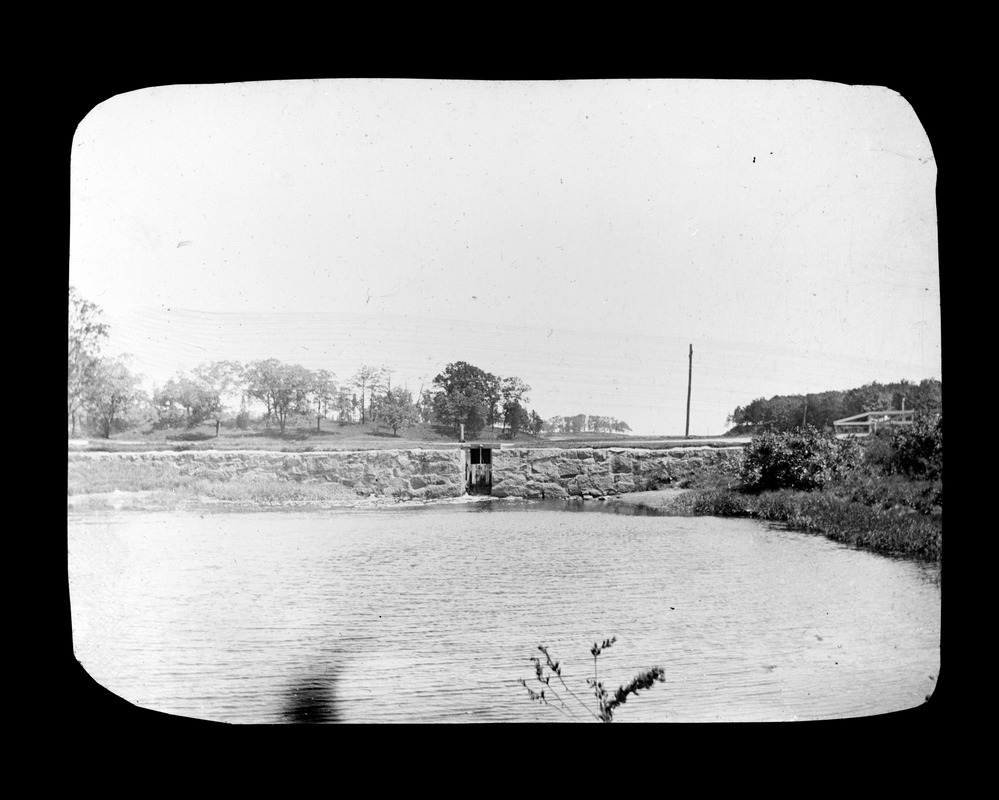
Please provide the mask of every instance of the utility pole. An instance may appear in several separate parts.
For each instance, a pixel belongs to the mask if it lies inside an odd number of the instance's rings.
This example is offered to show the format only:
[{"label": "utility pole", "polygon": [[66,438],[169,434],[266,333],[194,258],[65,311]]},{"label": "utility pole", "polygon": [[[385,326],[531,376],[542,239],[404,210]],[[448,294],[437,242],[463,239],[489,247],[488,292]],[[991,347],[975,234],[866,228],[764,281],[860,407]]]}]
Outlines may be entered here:
[{"label": "utility pole", "polygon": [[690,344],[689,356],[688,389],[686,415],[685,438],[689,438],[690,403],[691,396],[692,374],[692,352],[693,354],[692,344]]}]

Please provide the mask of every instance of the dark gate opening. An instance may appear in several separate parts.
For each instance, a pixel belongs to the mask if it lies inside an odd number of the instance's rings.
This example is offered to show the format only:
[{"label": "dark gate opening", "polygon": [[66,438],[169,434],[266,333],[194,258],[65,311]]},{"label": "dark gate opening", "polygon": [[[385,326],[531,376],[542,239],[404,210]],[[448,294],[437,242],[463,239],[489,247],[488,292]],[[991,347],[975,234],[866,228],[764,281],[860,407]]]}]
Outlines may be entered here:
[{"label": "dark gate opening", "polygon": [[466,450],[466,485],[468,494],[491,494],[492,479],[491,474],[491,448],[472,445]]}]

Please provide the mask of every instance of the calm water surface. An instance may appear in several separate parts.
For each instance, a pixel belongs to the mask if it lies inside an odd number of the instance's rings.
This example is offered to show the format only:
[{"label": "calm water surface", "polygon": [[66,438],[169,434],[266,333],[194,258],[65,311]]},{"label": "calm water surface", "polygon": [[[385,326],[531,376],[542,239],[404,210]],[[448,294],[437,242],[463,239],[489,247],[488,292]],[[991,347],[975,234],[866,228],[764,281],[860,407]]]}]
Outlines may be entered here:
[{"label": "calm water surface", "polygon": [[[819,537],[772,529],[757,521],[565,511],[564,506],[493,501],[408,509],[239,513],[72,513],[69,520],[69,571],[75,656],[99,683],[137,706],[202,719],[240,723],[320,721],[377,722],[567,721],[575,718],[531,702],[518,678],[533,679],[531,657],[543,643],[563,666],[563,679],[585,701],[595,662],[588,651],[596,639],[619,639],[597,659],[598,675],[612,690],[642,669],[661,664],[668,679],[619,708],[614,720],[652,722],[813,720],[887,713],[917,706],[933,691],[940,664],[941,593],[938,568],[853,550]],[[586,711],[571,701],[576,720],[587,720]]]}]

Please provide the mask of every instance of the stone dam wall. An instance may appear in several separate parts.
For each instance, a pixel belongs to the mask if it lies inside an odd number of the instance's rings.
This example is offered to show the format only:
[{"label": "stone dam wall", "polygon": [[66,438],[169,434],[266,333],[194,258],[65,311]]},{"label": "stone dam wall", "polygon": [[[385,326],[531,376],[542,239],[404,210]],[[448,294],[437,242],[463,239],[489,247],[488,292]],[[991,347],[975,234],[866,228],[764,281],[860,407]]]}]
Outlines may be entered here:
[{"label": "stone dam wall", "polygon": [[[437,499],[464,495],[466,450],[456,448],[285,453],[269,451],[201,451],[121,453],[69,453],[69,469],[86,460],[107,460],[122,470],[133,464],[138,471],[145,465],[175,470],[178,475],[215,480],[329,482],[346,487],[361,497],[381,497],[403,499]],[[723,469],[735,470],[742,455],[742,446],[720,447],[705,446],[662,449],[626,448],[498,448],[492,450],[492,495],[499,497],[539,498],[600,497],[677,485],[701,475]]]},{"label": "stone dam wall", "polygon": [[215,480],[250,482],[270,481],[327,482],[340,484],[362,497],[374,496],[413,499],[432,499],[461,496],[464,492],[464,452],[458,449],[436,450],[406,450],[336,451],[308,453],[287,453],[268,451],[200,451],[121,453],[69,453],[69,468],[82,459],[117,460],[117,468],[126,470],[133,464],[138,471],[146,465],[175,470],[178,475]]},{"label": "stone dam wall", "polygon": [[527,449],[495,449],[492,454],[492,495],[502,497],[549,498],[584,497],[601,497],[678,485],[684,481],[721,469],[736,467],[742,455],[742,447],[680,447],[662,450],[631,448]]}]

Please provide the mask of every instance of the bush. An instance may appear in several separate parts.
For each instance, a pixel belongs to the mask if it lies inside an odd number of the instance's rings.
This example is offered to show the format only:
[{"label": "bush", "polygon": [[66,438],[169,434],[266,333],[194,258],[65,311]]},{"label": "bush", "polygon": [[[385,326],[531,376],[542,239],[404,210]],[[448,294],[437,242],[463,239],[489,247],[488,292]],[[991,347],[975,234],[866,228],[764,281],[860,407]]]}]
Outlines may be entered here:
[{"label": "bush", "polygon": [[185,432],[166,436],[166,441],[198,442],[205,441],[214,438],[214,435],[201,431],[189,431]]},{"label": "bush", "polygon": [[942,479],[942,414],[934,417],[918,416],[912,426],[903,428],[895,432],[892,439],[893,457],[890,466],[891,473],[915,477],[925,477],[931,480]]},{"label": "bush", "polygon": [[741,478],[746,489],[753,491],[792,489],[808,491],[818,489],[855,466],[861,460],[859,446],[851,439],[839,440],[810,426],[790,432],[768,431],[754,437],[745,450],[741,471]]},{"label": "bush", "polygon": [[911,426],[886,430],[882,430],[867,438],[864,444],[864,463],[874,473],[884,475],[895,475],[932,480],[942,480],[942,415],[918,415]]}]

